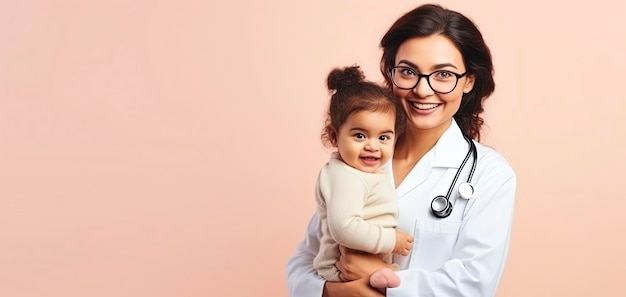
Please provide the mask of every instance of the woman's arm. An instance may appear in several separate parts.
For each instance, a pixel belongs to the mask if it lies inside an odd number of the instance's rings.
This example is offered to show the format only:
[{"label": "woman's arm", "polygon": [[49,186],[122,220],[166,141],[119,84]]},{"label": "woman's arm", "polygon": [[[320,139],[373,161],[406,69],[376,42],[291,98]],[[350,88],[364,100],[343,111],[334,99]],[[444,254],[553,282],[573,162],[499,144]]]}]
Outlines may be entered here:
[{"label": "woman's arm", "polygon": [[304,240],[298,246],[295,253],[291,257],[288,262],[286,271],[289,294],[292,297],[321,297],[325,280],[319,276],[313,266],[313,261],[320,248],[321,226],[318,216],[314,215],[308,223]]},{"label": "woman's arm", "polygon": [[286,270],[288,287],[290,297],[346,297],[350,296],[373,297],[384,297],[378,291],[370,287],[368,278],[364,278],[356,281],[348,282],[327,282],[317,274],[313,266],[313,261],[319,249],[321,235],[319,218],[315,214],[310,221],[307,228],[304,240],[298,246],[296,251],[293,256],[289,259]]},{"label": "woman's arm", "polygon": [[341,255],[339,261],[337,261],[335,265],[340,272],[342,280],[349,281],[357,280],[363,278],[368,279],[373,272],[383,267],[388,267],[393,269],[390,264],[385,263],[382,258],[377,255],[362,252],[340,246],[340,251]]},{"label": "woman's arm", "polygon": [[369,278],[362,278],[357,280],[349,282],[326,282],[326,283],[322,297],[384,297],[384,295],[377,290],[369,286]]}]

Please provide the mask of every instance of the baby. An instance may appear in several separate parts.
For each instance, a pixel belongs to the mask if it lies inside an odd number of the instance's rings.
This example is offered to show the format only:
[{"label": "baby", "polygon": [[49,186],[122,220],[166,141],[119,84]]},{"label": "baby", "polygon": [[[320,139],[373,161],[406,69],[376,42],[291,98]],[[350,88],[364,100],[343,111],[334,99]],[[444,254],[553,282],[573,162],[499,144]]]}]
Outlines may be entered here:
[{"label": "baby", "polygon": [[321,221],[322,233],[320,249],[314,261],[314,266],[320,275],[328,281],[341,281],[340,272],[335,266],[340,256],[339,245],[344,246],[348,248],[378,255],[390,265],[375,271],[370,277],[370,283],[373,287],[381,289],[399,286],[400,280],[392,268],[398,267],[392,264],[392,254],[408,255],[412,247],[413,237],[395,228],[397,224],[397,198],[392,176],[381,168],[392,158],[396,138],[404,123],[404,114],[401,107],[390,91],[373,83],[364,80],[364,76],[358,66],[332,70],[327,79],[328,88],[332,93],[326,124],[322,134],[325,144],[336,149],[328,162],[320,171],[316,187],[317,212]]}]

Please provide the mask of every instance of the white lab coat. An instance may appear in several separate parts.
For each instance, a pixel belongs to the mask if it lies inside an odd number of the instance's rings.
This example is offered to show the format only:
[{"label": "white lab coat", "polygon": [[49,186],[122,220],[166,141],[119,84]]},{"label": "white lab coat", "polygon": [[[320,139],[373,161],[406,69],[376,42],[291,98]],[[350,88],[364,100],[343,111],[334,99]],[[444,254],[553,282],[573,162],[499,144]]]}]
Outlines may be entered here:
[{"label": "white lab coat", "polygon": [[[393,260],[402,268],[397,273],[402,281],[400,287],[387,290],[387,297],[458,296],[494,296],[505,265],[511,230],[516,184],[515,173],[503,157],[492,149],[477,143],[478,162],[472,181],[475,191],[470,201],[459,197],[457,187],[466,180],[470,170],[472,157],[467,163],[452,193],[453,211],[449,217],[442,219],[436,218],[431,211],[431,201],[435,196],[445,195],[469,147],[454,119],[451,126],[441,137],[437,143],[417,164],[398,187],[398,228],[414,236],[415,240],[412,252],[406,257],[396,255]],[[314,215],[309,223],[304,240],[298,245],[296,253],[290,258],[287,267],[287,279],[290,297],[321,297],[324,280],[318,276],[311,264],[319,248],[320,220]],[[389,161],[388,170],[392,167]]]}]

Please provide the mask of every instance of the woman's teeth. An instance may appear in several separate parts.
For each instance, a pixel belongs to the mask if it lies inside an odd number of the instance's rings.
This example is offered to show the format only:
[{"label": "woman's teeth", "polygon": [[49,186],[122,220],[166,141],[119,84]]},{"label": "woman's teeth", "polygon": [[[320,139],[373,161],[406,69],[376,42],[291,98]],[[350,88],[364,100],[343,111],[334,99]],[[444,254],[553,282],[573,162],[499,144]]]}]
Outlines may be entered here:
[{"label": "woman's teeth", "polygon": [[416,102],[412,103],[414,107],[416,107],[418,109],[423,109],[423,110],[436,108],[440,104],[425,104],[415,103]]}]

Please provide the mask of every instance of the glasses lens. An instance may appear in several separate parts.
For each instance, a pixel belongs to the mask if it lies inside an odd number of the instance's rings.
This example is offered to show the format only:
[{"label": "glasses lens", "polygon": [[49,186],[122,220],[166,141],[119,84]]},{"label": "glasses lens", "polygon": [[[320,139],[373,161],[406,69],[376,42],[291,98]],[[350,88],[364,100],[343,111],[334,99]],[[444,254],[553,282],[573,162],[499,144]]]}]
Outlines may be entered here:
[{"label": "glasses lens", "polygon": [[[454,90],[458,82],[458,78],[453,72],[442,70],[440,71],[436,71],[430,74],[427,78],[429,84],[433,91],[440,93],[448,93]],[[391,79],[396,86],[401,89],[412,89],[416,87],[420,77],[416,71],[407,67],[395,67],[391,69]]]},{"label": "glasses lens", "polygon": [[436,71],[431,74],[429,78],[429,82],[433,90],[440,93],[447,93],[452,91],[455,87],[457,83],[458,78],[452,73],[448,71]]},{"label": "glasses lens", "polygon": [[419,79],[419,77],[414,70],[410,68],[400,67],[395,67],[397,68],[392,68],[391,73],[391,78],[393,82],[398,88],[403,89],[411,89],[415,87]]}]

